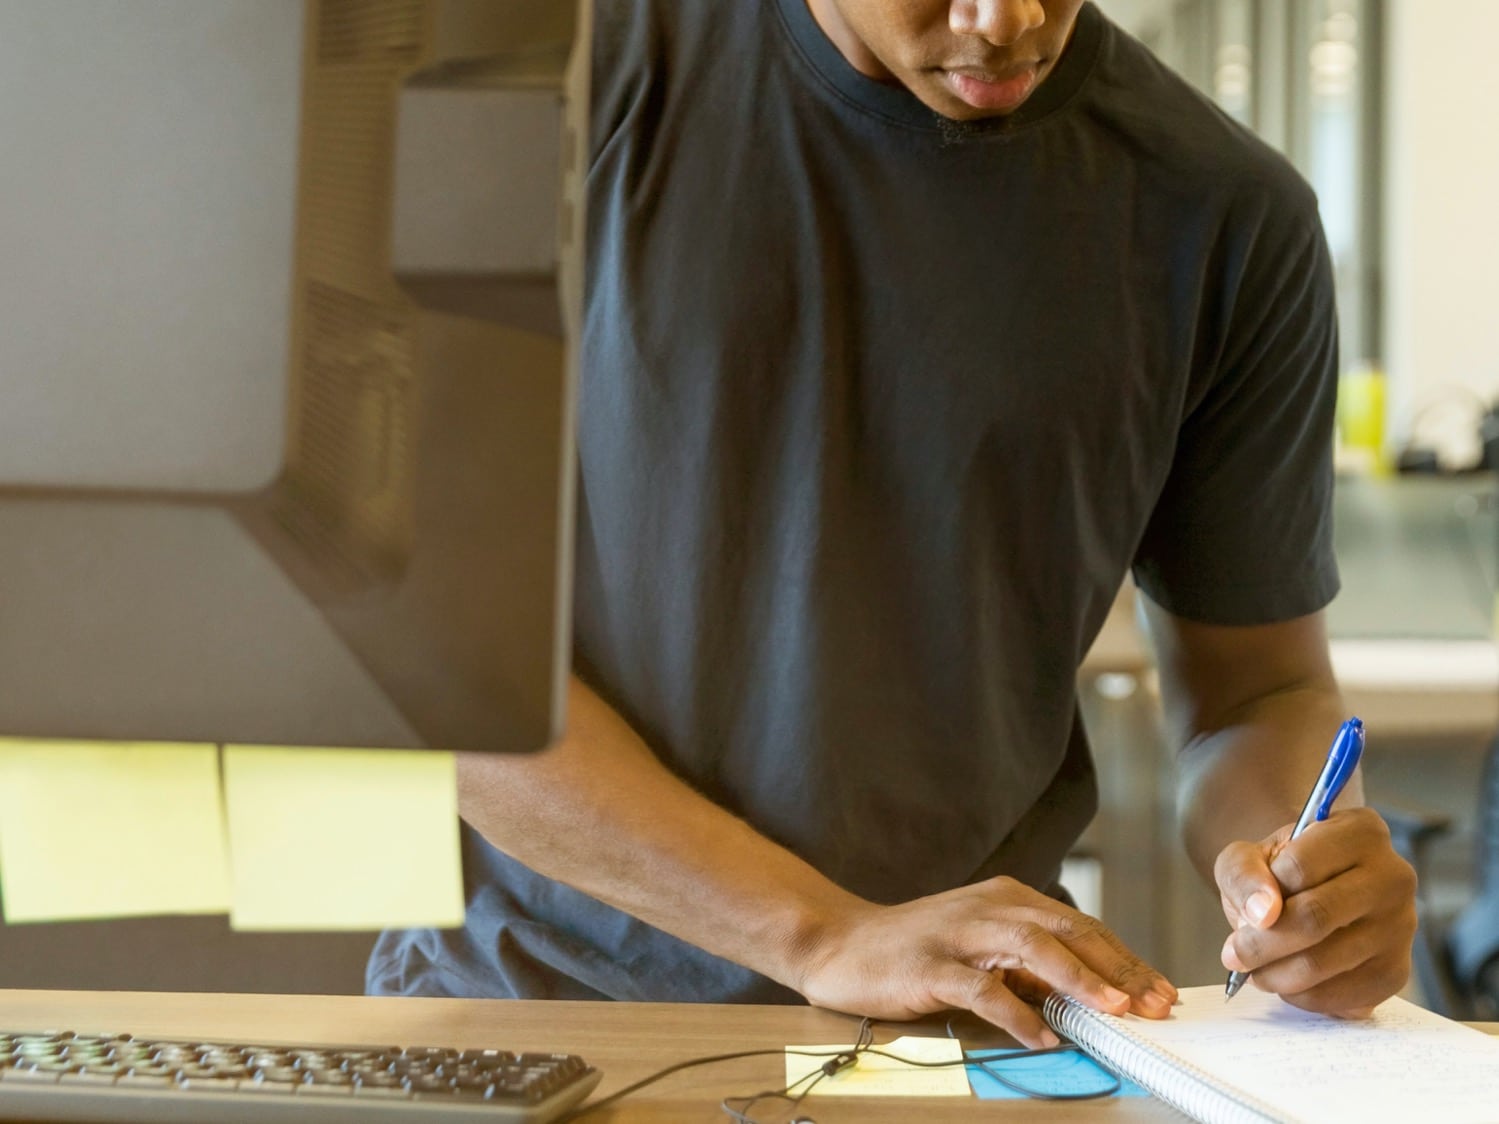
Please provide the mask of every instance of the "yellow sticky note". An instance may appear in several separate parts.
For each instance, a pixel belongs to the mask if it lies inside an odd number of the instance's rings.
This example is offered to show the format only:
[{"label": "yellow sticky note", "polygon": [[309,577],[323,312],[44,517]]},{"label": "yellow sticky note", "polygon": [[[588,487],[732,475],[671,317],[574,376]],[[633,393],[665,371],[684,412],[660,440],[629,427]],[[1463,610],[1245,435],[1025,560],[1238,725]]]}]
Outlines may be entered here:
[{"label": "yellow sticky note", "polygon": [[227,746],[223,756],[232,879],[231,927],[240,930],[357,930],[412,926],[452,927],[462,924],[464,913],[457,805],[456,763],[452,753],[418,750],[355,750]]},{"label": "yellow sticky note", "polygon": [[5,920],[10,923],[170,914],[201,914],[227,911],[229,895],[216,746],[208,745],[74,742],[0,739],[0,862]]},{"label": "yellow sticky note", "polygon": [[[810,1087],[809,1096],[970,1096],[971,1092],[964,1065],[961,1041],[952,1038],[903,1037],[876,1047],[882,1054],[860,1053],[854,1066],[818,1081]],[[800,1081],[793,1093],[801,1092],[809,1084],[802,1080],[817,1070],[827,1057],[809,1057],[805,1054],[832,1055],[854,1049],[851,1045],[786,1046],[785,1070],[787,1086]],[[906,1064],[882,1053],[921,1062],[952,1063],[941,1068],[927,1068]]]}]

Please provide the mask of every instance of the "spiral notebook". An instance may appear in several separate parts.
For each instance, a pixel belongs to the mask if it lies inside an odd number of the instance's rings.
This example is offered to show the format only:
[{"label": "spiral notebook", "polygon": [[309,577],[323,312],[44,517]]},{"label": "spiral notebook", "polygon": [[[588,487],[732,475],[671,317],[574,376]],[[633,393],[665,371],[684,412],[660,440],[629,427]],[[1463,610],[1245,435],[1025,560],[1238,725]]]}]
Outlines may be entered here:
[{"label": "spiral notebook", "polygon": [[1368,1021],[1348,1021],[1306,1013],[1251,986],[1227,1003],[1221,985],[1182,989],[1180,1002],[1166,1021],[1102,1014],[1059,994],[1047,1000],[1043,1013],[1049,1024],[1104,1064],[1203,1124],[1337,1124],[1439,1120],[1444,1124],[1496,1124],[1499,1120],[1499,1038],[1438,1016],[1398,997],[1385,1001]]}]

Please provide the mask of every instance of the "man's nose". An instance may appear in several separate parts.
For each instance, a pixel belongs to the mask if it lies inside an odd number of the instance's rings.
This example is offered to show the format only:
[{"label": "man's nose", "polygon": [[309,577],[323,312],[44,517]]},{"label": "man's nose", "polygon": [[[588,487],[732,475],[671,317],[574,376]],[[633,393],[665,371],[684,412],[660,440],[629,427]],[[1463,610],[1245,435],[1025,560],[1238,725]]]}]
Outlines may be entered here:
[{"label": "man's nose", "polygon": [[996,46],[1008,46],[1045,23],[1046,15],[1042,0],[952,0],[949,9],[949,25],[954,34],[978,36]]}]

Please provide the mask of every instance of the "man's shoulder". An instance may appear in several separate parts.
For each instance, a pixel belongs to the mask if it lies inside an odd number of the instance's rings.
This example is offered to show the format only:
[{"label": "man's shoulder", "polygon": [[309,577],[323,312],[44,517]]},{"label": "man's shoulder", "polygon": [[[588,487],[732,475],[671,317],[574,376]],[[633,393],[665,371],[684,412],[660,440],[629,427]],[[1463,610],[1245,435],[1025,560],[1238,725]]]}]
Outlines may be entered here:
[{"label": "man's shoulder", "polygon": [[719,0],[595,0],[594,31],[595,61],[647,63],[671,53],[714,49],[739,51],[751,45],[745,38],[752,28],[763,24],[773,13],[767,0],[734,0],[729,4]]},{"label": "man's shoulder", "polygon": [[1237,200],[1261,200],[1283,211],[1314,216],[1317,204],[1311,188],[1288,159],[1123,31],[1111,26],[1104,41],[1091,83],[1090,111],[1096,127],[1106,139],[1127,148],[1139,169],[1184,192]]},{"label": "man's shoulder", "polygon": [[611,136],[633,105],[653,101],[658,112],[664,102],[689,96],[710,84],[711,75],[728,67],[743,68],[765,39],[774,14],[771,0],[595,0],[593,55],[593,109],[595,139]]}]

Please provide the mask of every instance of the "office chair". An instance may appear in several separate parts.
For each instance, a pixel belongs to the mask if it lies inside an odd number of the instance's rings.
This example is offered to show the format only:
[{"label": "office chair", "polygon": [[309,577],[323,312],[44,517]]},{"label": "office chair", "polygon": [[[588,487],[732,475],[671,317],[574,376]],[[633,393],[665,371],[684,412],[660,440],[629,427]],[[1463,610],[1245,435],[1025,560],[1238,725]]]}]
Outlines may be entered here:
[{"label": "office chair", "polygon": [[1379,808],[1389,825],[1396,850],[1415,867],[1423,889],[1418,890],[1418,928],[1413,950],[1413,970],[1427,1006],[1446,1017],[1464,1020],[1499,1020],[1499,737],[1494,738],[1486,755],[1480,788],[1476,836],[1477,849],[1474,898],[1452,918],[1437,915],[1424,891],[1426,846],[1449,829],[1451,818]]}]

